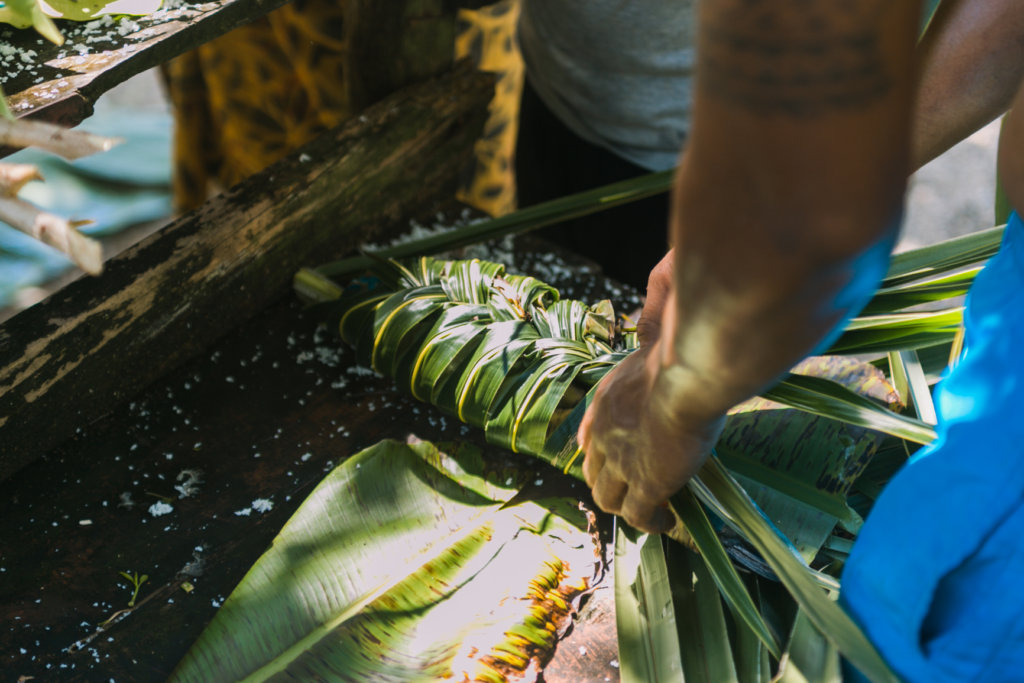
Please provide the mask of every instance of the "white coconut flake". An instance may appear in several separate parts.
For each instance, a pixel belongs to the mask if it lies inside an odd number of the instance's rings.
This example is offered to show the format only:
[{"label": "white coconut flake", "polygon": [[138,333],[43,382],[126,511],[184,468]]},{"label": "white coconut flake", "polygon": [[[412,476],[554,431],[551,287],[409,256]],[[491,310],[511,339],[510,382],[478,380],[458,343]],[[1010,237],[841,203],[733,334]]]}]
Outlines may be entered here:
[{"label": "white coconut flake", "polygon": [[237,516],[250,516],[252,512],[265,513],[273,509],[273,503],[271,500],[263,498],[258,498],[253,500],[249,508],[244,508],[233,513]]},{"label": "white coconut flake", "polygon": [[162,501],[159,501],[149,506],[148,511],[153,517],[159,517],[173,512],[174,508],[169,504]]},{"label": "white coconut flake", "polygon": [[359,376],[374,376],[381,377],[381,375],[371,368],[358,365],[354,365],[346,369],[347,373]]}]

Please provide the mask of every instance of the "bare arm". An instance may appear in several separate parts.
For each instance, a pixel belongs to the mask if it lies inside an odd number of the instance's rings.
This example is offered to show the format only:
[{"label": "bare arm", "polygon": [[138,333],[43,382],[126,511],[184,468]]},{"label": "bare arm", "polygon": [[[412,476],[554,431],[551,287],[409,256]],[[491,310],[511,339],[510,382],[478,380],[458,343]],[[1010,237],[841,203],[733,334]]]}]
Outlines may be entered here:
[{"label": "bare arm", "polygon": [[909,162],[909,129],[919,2],[911,0],[704,0],[700,7],[697,80],[692,132],[675,187],[670,231],[676,254],[674,282],[658,339],[623,362],[603,383],[580,431],[587,454],[584,471],[597,503],[642,529],[662,530],[668,520],[658,507],[697,470],[720,431],[721,420],[728,408],[761,390],[812,349],[860,302],[848,288],[865,269],[883,272],[886,254],[876,264],[859,257],[892,236],[898,223]]},{"label": "bare arm", "polygon": [[1024,141],[1024,81],[1014,99],[1011,111],[1002,130],[999,143],[998,171],[1005,191],[1011,205],[1018,211],[1024,210]]},{"label": "bare arm", "polygon": [[1019,0],[943,0],[919,47],[922,63],[920,83],[915,108],[912,153],[913,168],[918,168],[1007,111],[1024,73],[1024,11]]}]

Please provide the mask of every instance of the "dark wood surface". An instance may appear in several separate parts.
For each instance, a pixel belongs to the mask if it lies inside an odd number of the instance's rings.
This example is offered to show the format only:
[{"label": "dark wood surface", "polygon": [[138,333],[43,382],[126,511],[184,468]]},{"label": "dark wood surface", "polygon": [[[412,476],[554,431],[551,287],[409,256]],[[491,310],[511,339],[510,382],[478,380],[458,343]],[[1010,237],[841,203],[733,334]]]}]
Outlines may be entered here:
[{"label": "dark wood surface", "polygon": [[[410,433],[436,441],[459,439],[480,443],[478,433],[399,393],[392,382],[353,365],[355,357],[321,321],[328,316],[320,309],[304,309],[287,293],[195,358],[150,384],[144,392],[103,419],[79,429],[73,438],[0,484],[0,666],[9,680],[32,676],[41,681],[162,681],[298,505],[333,465],[385,437],[403,439]],[[618,680],[610,589],[602,587],[550,665],[549,683]],[[542,248],[524,257],[522,266],[588,302],[609,296],[635,303],[630,293],[577,266],[566,266]],[[529,460],[552,493],[586,497],[584,488]],[[149,575],[135,608],[99,631],[97,626],[126,608],[132,593],[119,571]],[[203,481],[194,497],[179,498],[178,477],[187,470],[201,470]],[[239,516],[257,497],[271,500],[272,511]],[[156,518],[148,507],[166,498],[174,511]],[[491,457],[510,457],[491,449]]]},{"label": "dark wood surface", "polygon": [[463,68],[391,95],[361,115],[182,218],[110,262],[101,278],[83,278],[0,326],[0,429],[4,435],[0,456],[1,479],[102,415],[287,292],[295,270],[381,238],[402,217],[414,215],[428,204],[453,195],[455,184],[482,126],[493,83],[490,78]]},{"label": "dark wood surface", "polygon": [[33,53],[6,66],[2,83],[13,112],[19,117],[28,116],[69,126],[75,125],[91,115],[93,104],[99,96],[116,85],[285,4],[289,0],[215,0],[211,2],[185,2],[168,0],[162,8],[147,16],[116,18],[107,26],[67,21],[57,22],[65,37],[65,44],[58,46],[43,39],[33,29],[14,29],[8,26],[0,30],[0,40],[16,48]]}]

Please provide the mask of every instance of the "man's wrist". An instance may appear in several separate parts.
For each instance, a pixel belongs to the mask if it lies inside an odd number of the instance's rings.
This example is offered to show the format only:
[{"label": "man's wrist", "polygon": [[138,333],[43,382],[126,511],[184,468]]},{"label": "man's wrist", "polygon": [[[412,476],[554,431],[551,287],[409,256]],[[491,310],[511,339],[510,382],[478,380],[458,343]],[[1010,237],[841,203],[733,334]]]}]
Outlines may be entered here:
[{"label": "man's wrist", "polygon": [[701,373],[688,366],[677,363],[665,365],[659,362],[653,372],[653,381],[650,394],[651,408],[669,422],[678,423],[684,422],[696,424],[709,422],[719,419],[734,403],[728,395]]}]

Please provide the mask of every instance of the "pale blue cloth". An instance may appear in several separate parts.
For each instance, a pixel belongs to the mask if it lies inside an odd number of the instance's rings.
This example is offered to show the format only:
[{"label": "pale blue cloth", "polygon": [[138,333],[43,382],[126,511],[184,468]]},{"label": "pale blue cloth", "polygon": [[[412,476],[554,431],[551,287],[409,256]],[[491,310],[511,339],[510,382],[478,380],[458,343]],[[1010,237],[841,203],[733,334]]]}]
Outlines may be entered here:
[{"label": "pale blue cloth", "polygon": [[[106,106],[101,99],[95,115],[82,124],[81,128],[97,134],[121,137],[125,142],[108,151],[71,162],[35,149],[22,150],[6,158],[5,162],[37,165],[46,181],[26,184],[19,197],[47,211],[66,218],[92,220],[92,224],[81,228],[82,233],[96,237],[109,235],[136,224],[168,217],[172,214],[171,162],[171,140],[172,122],[170,114],[159,110],[133,110]],[[20,289],[43,284],[72,267],[71,261],[60,252],[0,222],[0,307],[10,304]]]},{"label": "pale blue cloth", "polygon": [[915,454],[886,487],[863,527],[842,576],[842,602],[897,673],[908,681],[932,683],[978,681],[997,683],[1024,681],[1024,383],[1024,225],[1015,213],[1006,229],[1003,246],[978,277],[966,300],[966,349],[963,359],[935,390],[939,440]]}]

